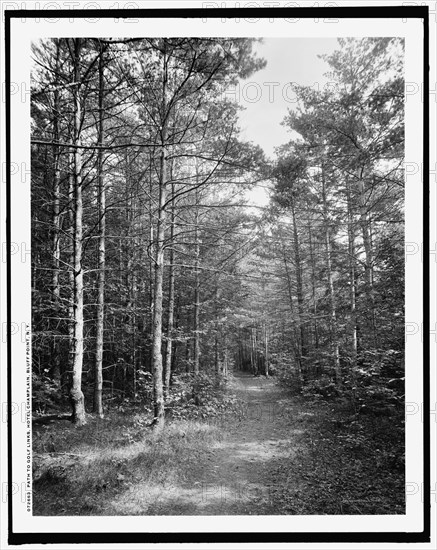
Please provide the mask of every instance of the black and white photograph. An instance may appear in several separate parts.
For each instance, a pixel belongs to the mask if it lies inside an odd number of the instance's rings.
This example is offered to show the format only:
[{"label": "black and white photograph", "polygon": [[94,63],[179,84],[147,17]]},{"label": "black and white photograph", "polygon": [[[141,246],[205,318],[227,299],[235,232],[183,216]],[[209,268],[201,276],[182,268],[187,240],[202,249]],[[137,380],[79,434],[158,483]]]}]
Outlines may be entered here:
[{"label": "black and white photograph", "polygon": [[10,405],[12,482],[8,490],[17,534],[38,533],[105,533],[123,533],[244,532],[253,533],[353,532],[411,535],[411,541],[429,541],[429,405],[428,294],[424,240],[427,229],[426,132],[424,11],[380,14],[370,8],[368,17],[342,17],[340,11],[286,12],[276,19],[275,10],[228,13],[211,16],[222,5],[198,2],[199,13],[151,14],[129,10],[131,16],[92,9],[89,16],[62,11],[36,17],[30,12],[10,19],[10,244]]}]

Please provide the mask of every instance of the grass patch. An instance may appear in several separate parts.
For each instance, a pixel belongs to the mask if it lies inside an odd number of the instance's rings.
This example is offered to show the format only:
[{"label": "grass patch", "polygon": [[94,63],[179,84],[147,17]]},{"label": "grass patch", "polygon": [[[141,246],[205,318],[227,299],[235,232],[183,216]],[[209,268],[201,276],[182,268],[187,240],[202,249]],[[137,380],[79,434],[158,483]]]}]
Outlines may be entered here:
[{"label": "grass patch", "polygon": [[149,427],[152,420],[151,403],[132,403],[128,400],[124,400],[106,414],[104,420],[88,414],[86,426],[76,428],[69,422],[50,421],[35,424],[33,430],[33,515],[151,515],[157,513],[156,500],[163,492],[185,483],[185,477],[194,459],[200,468],[214,442],[222,439],[225,429],[227,415],[233,414],[239,405],[227,386],[228,380],[222,377],[192,376],[185,375],[175,381],[170,398],[166,404],[167,423],[163,433],[152,432]]},{"label": "grass patch", "polygon": [[[85,515],[138,514],[150,515],[154,514],[154,497],[173,485],[182,483],[192,460],[202,456],[222,434],[218,426],[194,420],[176,420],[168,424],[165,431],[161,433],[152,432],[147,426],[151,419],[112,412],[105,420],[89,417],[87,425],[79,428],[63,424],[37,427],[34,431],[34,458],[33,515]],[[131,497],[135,491],[143,495],[140,500]],[[126,500],[124,507],[118,504]],[[132,495],[126,499],[122,495]]]}]

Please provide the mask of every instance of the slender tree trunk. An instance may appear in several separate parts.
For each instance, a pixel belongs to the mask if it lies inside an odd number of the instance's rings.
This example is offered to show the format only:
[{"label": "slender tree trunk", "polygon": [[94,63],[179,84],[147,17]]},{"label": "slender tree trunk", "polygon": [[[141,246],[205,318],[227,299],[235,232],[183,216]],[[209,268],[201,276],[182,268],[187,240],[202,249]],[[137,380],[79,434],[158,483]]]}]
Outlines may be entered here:
[{"label": "slender tree trunk", "polygon": [[[155,254],[154,245],[154,227],[152,206],[153,198],[153,178],[152,165],[153,167],[152,159],[150,159],[149,186],[149,193],[151,202],[149,212],[149,253],[152,258]],[[153,325],[154,290],[154,270],[153,263],[151,260],[149,263],[149,301],[152,323]],[[153,326],[152,329],[153,332]]]},{"label": "slender tree trunk", "polygon": [[161,156],[161,167],[159,197],[159,206],[157,230],[155,267],[155,279],[153,317],[152,358],[153,388],[154,418],[153,425],[160,430],[164,424],[164,407],[163,386],[162,335],[163,292],[164,254],[164,246],[166,214],[164,206],[166,199],[166,172],[165,145],[163,145]]},{"label": "slender tree trunk", "polygon": [[293,294],[292,287],[291,276],[288,264],[288,262],[284,245],[282,247],[284,265],[287,279],[287,288],[289,297],[289,301],[290,309],[292,316],[294,316],[293,299]]},{"label": "slender tree trunk", "polygon": [[[53,99],[53,142],[54,175],[53,190],[53,281],[52,285],[54,298],[56,303],[59,301],[60,291],[59,283],[60,267],[60,165],[59,136],[59,113],[60,109],[59,98],[59,88],[56,86]],[[60,58],[60,51],[59,40],[56,40],[56,63],[55,61],[56,72],[59,72]]]},{"label": "slender tree trunk", "polygon": [[137,307],[137,280],[136,275],[137,274],[133,273],[132,289],[133,297],[133,302],[131,318],[132,344],[131,358],[132,370],[133,368],[132,377],[132,382],[134,400],[136,398],[137,390],[137,344],[136,340],[137,322],[137,317],[136,313]]},{"label": "slender tree trunk", "polygon": [[[189,337],[186,339],[185,346],[185,359],[186,367],[185,369],[186,373],[187,373],[191,372],[191,341]],[[188,318],[187,321],[188,323]]]},{"label": "slender tree trunk", "polygon": [[[97,317],[96,336],[95,382],[94,391],[94,411],[102,419],[104,415],[102,402],[103,380],[103,372],[102,368],[103,364],[104,338],[104,301],[105,271],[106,253],[105,249],[106,227],[106,197],[105,184],[103,174],[103,154],[102,149],[98,149],[97,154],[98,205],[99,225],[98,279]],[[99,109],[98,142],[100,147],[102,147],[104,142],[104,70],[103,47],[100,42],[99,75]]]},{"label": "slender tree trunk", "polygon": [[342,380],[339,356],[339,349],[338,334],[336,310],[336,304],[332,273],[331,246],[331,240],[328,213],[327,199],[324,170],[322,165],[322,193],[324,220],[325,238],[326,264],[328,283],[329,302],[331,323],[331,342],[333,350],[334,372],[335,370],[336,383],[340,388],[342,384]]},{"label": "slender tree trunk", "polygon": [[[123,270],[126,276],[126,280],[124,285],[128,292],[126,308],[126,321],[129,328],[129,333],[132,337],[130,349],[128,356],[128,363],[132,369],[132,385],[134,398],[136,393],[136,362],[137,358],[136,341],[136,315],[137,293],[137,281],[136,272],[134,267],[135,261],[135,248],[136,240],[134,215],[135,201],[134,199],[135,195],[130,175],[130,163],[128,151],[126,151],[126,195],[127,243],[125,249],[125,254],[128,258],[125,270]],[[138,186],[137,188],[137,196],[138,194]]]},{"label": "slender tree trunk", "polygon": [[[197,206],[198,198],[198,194],[196,190],[196,201],[195,224],[195,278],[194,313],[194,373],[199,374],[200,348],[200,325],[199,321],[200,315],[200,284],[199,261],[200,254],[199,231],[199,210]],[[197,166],[196,168],[196,183],[198,180]]]},{"label": "slender tree trunk", "polygon": [[372,332],[374,347],[377,348],[378,344],[375,310],[373,284],[373,259],[372,244],[370,226],[370,222],[367,211],[366,196],[363,175],[364,169],[362,169],[358,183],[360,215],[360,222],[365,253],[365,287],[368,306],[370,313],[370,324]]},{"label": "slender tree trunk", "polygon": [[311,265],[311,279],[312,301],[313,303],[314,341],[315,348],[318,349],[319,345],[318,325],[317,320],[317,311],[316,288],[315,263],[311,225],[309,222],[308,226],[309,246],[310,259]]},{"label": "slender tree trunk", "polygon": [[215,370],[216,374],[220,373],[219,350],[219,342],[218,333],[219,329],[218,316],[218,305],[219,291],[218,282],[216,279],[215,296],[215,327],[214,344]]},{"label": "slender tree trunk", "polygon": [[[82,229],[83,209],[82,186],[82,155],[81,150],[78,146],[74,151],[75,191],[75,231],[74,248],[75,252],[74,263],[74,274],[75,278],[74,295],[74,348],[73,379],[70,393],[73,407],[73,421],[78,426],[85,425],[86,419],[84,401],[84,396],[81,388],[83,364],[84,338],[83,282],[82,251],[83,227]],[[80,145],[81,112],[80,95],[80,65],[81,39],[77,37],[74,41],[74,111],[75,115],[74,122],[75,145]]]},{"label": "slender tree trunk", "polygon": [[69,288],[68,317],[69,321],[68,326],[69,345],[68,354],[68,365],[67,372],[64,373],[64,378],[62,384],[62,388],[70,388],[72,383],[71,376],[73,371],[74,359],[74,352],[75,310],[74,306],[75,292],[75,274],[74,270],[75,260],[75,192],[74,169],[74,151],[69,154],[68,194],[69,202],[69,228],[68,232],[69,244],[69,268],[68,272],[69,280]]},{"label": "slender tree trunk", "polygon": [[223,363],[223,376],[228,376],[228,370],[229,366],[228,361],[229,363],[228,351],[228,347],[227,336],[225,332],[224,339],[224,344]]},{"label": "slender tree trunk", "polygon": [[219,352],[219,347],[218,334],[216,329],[215,333],[214,348],[214,352],[215,370],[216,374],[220,374]]},{"label": "slender tree trunk", "polygon": [[296,270],[296,292],[298,304],[298,314],[300,338],[300,354],[302,375],[305,381],[306,373],[305,360],[307,351],[306,348],[306,338],[305,329],[303,321],[304,315],[303,287],[302,282],[302,269],[300,253],[300,247],[295,208],[294,199],[291,206],[293,223],[293,237],[294,255]]},{"label": "slender tree trunk", "polygon": [[128,211],[129,220],[128,229],[128,242],[130,247],[128,250],[130,266],[129,267],[128,276],[130,275],[128,282],[129,294],[129,332],[132,336],[129,363],[132,369],[132,392],[135,400],[136,394],[137,362],[138,354],[136,337],[137,323],[137,310],[138,284],[137,273],[135,267],[136,259],[137,239],[135,219],[134,213],[136,204],[135,197],[139,195],[139,186],[134,190],[131,185],[128,185],[129,200]]},{"label": "slender tree trunk", "polygon": [[[175,299],[175,278],[174,255],[174,242],[175,220],[175,208],[172,200],[171,211],[170,242],[169,273],[169,289],[168,312],[167,341],[164,376],[165,392],[167,398],[169,394],[171,374],[173,343],[174,315]],[[174,194],[174,185],[172,182],[172,197]]]},{"label": "slender tree trunk", "polygon": [[[60,286],[59,282],[60,270],[60,253],[61,249],[60,244],[60,160],[59,139],[59,117],[60,107],[58,86],[55,86],[53,101],[53,139],[54,143],[53,148],[54,173],[53,186],[53,272],[52,287],[56,316],[59,316],[60,310]],[[62,384],[61,377],[61,347],[55,333],[53,345],[53,379],[60,385]],[[56,73],[59,73],[60,59],[60,48],[59,39],[56,39],[56,59],[55,63]]]},{"label": "slender tree trunk", "polygon": [[350,286],[350,307],[352,346],[352,375],[354,378],[357,359],[357,325],[356,302],[356,283],[355,260],[355,231],[350,183],[348,179],[346,183],[347,187],[348,222],[348,244],[349,264]]},{"label": "slender tree trunk", "polygon": [[265,376],[268,376],[269,372],[269,356],[268,335],[267,324],[268,323],[264,322],[264,347],[265,363],[264,372]]},{"label": "slender tree trunk", "polygon": [[293,324],[293,338],[292,347],[297,365],[299,388],[301,388],[303,384],[302,362],[300,345],[298,345],[297,340],[298,340],[295,327],[294,317],[293,296],[291,276],[288,263],[287,256],[284,244],[282,240],[282,249],[284,265],[287,279],[287,288],[289,297],[289,301],[291,316]]},{"label": "slender tree trunk", "polygon": [[163,428],[165,411],[164,406],[163,379],[162,340],[163,289],[166,215],[165,205],[167,198],[167,161],[166,157],[168,116],[166,99],[167,93],[167,56],[164,50],[162,89],[162,110],[161,119],[162,123],[161,138],[158,214],[155,253],[155,280],[153,310],[152,366],[153,382],[153,399],[154,415],[153,426],[159,430]]},{"label": "slender tree trunk", "polygon": [[254,326],[251,330],[251,353],[252,371],[254,375],[258,375],[258,365],[257,344],[257,330]]},{"label": "slender tree trunk", "polygon": [[154,270],[155,260],[155,238],[153,210],[152,206],[159,197],[155,197],[154,190],[153,172],[155,148],[153,148],[149,158],[149,176],[148,180],[149,186],[149,195],[150,199],[149,206],[148,226],[146,230],[149,236],[147,251],[146,255],[148,263],[148,278],[144,277],[144,287],[148,294],[148,310],[144,313],[143,320],[143,329],[149,336],[145,339],[146,343],[144,352],[145,360],[150,364],[150,372],[153,372],[152,344],[153,336],[153,322],[154,300],[154,288],[155,274]]}]

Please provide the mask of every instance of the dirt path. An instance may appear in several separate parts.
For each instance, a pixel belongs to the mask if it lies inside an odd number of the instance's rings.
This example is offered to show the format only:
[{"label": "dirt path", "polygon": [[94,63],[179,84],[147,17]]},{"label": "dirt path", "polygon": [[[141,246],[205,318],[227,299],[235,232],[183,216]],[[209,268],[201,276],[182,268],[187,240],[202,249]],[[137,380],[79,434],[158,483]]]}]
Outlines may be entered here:
[{"label": "dirt path", "polygon": [[292,442],[301,431],[290,425],[289,415],[283,415],[282,411],[285,405],[290,405],[290,400],[273,380],[262,377],[258,378],[240,373],[233,380],[231,388],[241,404],[241,411],[228,419],[224,427],[226,435],[224,439],[213,447],[206,457],[196,457],[183,485],[162,493],[155,503],[155,513],[166,515],[256,515],[281,513],[272,497],[278,484],[290,484],[290,480],[281,480],[277,478],[277,464],[292,460],[296,446]]}]

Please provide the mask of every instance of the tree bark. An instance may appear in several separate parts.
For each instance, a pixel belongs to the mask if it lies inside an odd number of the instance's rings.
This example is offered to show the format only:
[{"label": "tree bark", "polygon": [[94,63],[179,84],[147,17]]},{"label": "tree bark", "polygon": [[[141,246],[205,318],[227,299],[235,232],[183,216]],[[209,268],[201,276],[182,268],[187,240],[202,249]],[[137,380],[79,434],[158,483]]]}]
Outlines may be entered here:
[{"label": "tree bark", "polygon": [[[154,246],[154,227],[152,207],[153,199],[153,178],[152,171],[153,167],[152,156],[150,159],[149,184],[150,205],[149,208],[149,256],[153,258],[155,253]],[[154,297],[154,270],[153,261],[149,261],[149,294],[150,316],[152,327],[152,333],[153,331],[153,319]]]},{"label": "tree bark", "polygon": [[[103,174],[103,152],[100,148],[97,153],[98,206],[99,226],[98,281],[97,315],[96,338],[95,380],[94,393],[94,411],[100,418],[104,417],[102,400],[103,380],[103,372],[102,368],[103,362],[104,340],[104,297],[106,253],[105,249],[106,227],[106,195],[105,184]],[[98,136],[98,143],[102,148],[104,141],[104,72],[103,45],[99,43],[100,47],[99,70],[99,113]]]},{"label": "tree bark", "polygon": [[326,264],[328,283],[328,288],[331,325],[331,342],[333,349],[333,356],[335,376],[338,387],[342,387],[342,380],[339,356],[339,348],[337,323],[335,294],[333,282],[331,252],[331,240],[328,213],[327,197],[324,171],[322,165],[322,172],[321,176],[322,182],[322,195],[324,220],[325,238]]},{"label": "tree bark", "polygon": [[160,430],[164,427],[164,418],[165,412],[164,405],[163,382],[162,337],[163,291],[163,285],[166,217],[167,185],[167,160],[166,156],[168,117],[166,97],[167,93],[167,57],[164,45],[162,88],[161,139],[158,215],[156,236],[155,259],[155,278],[153,308],[152,364],[153,386],[153,396],[154,418],[152,424],[155,429]]},{"label": "tree bark", "polygon": [[350,281],[350,309],[351,325],[352,347],[352,375],[354,378],[357,360],[357,324],[356,301],[356,283],[355,260],[355,228],[353,214],[353,209],[350,184],[349,180],[347,179],[346,184],[348,212],[348,245]]},{"label": "tree bark", "polygon": [[[172,201],[171,208],[170,242],[169,269],[169,289],[168,312],[167,341],[164,375],[165,393],[166,398],[168,397],[170,388],[171,372],[172,361],[173,343],[174,315],[175,299],[175,278],[174,255],[174,243],[175,221],[175,208]],[[174,185],[172,182],[172,195],[174,195]]]},{"label": "tree bark", "polygon": [[155,283],[154,287],[153,320],[152,357],[153,391],[154,413],[153,425],[158,429],[162,429],[164,422],[163,378],[162,343],[162,324],[163,302],[163,284],[164,262],[164,244],[165,234],[166,212],[164,207],[166,200],[166,148],[163,143],[161,155],[160,172],[159,206],[157,230],[155,266]]},{"label": "tree bark", "polygon": [[318,349],[319,345],[318,325],[317,320],[317,311],[316,288],[315,264],[311,225],[312,224],[308,223],[309,250],[310,255],[311,269],[311,279],[312,299],[313,303],[314,331],[314,344],[316,349]]},{"label": "tree bark", "polygon": [[293,296],[291,276],[289,268],[285,246],[283,241],[281,237],[281,239],[283,260],[286,274],[287,282],[287,287],[289,299],[289,303],[291,316],[293,324],[293,337],[292,348],[297,365],[298,378],[299,388],[301,388],[304,382],[303,378],[302,365],[301,350],[298,344],[298,338],[296,332],[294,318]]},{"label": "tree bark", "polygon": [[214,349],[214,353],[215,373],[220,374],[219,348],[219,329],[218,310],[219,288],[217,279],[216,277],[215,286],[215,301],[214,312],[215,318]]},{"label": "tree bark", "polygon": [[228,345],[227,336],[225,332],[224,337],[224,343],[223,364],[223,376],[228,376],[229,368],[229,358]]},{"label": "tree bark", "polygon": [[370,221],[368,217],[366,201],[366,195],[363,176],[364,169],[362,168],[358,182],[360,217],[360,222],[365,253],[365,286],[366,296],[370,313],[370,322],[373,339],[374,347],[378,348],[377,328],[376,323],[373,284],[373,257],[371,237],[370,226]]},{"label": "tree bark", "polygon": [[[60,270],[60,253],[61,249],[60,244],[60,159],[59,136],[59,114],[60,110],[59,93],[59,88],[56,86],[53,99],[53,160],[54,164],[53,185],[53,270],[52,289],[54,301],[54,308],[57,316],[59,317],[60,311],[60,286],[59,282]],[[55,333],[53,345],[53,379],[61,386],[61,347]],[[55,69],[58,75],[60,63],[60,46],[59,39],[55,39],[56,48]]]},{"label": "tree bark", "polygon": [[[83,229],[82,225],[83,213],[82,182],[82,153],[80,148],[76,147],[74,151],[74,177],[75,199],[75,224],[74,247],[74,276],[75,280],[74,291],[74,343],[73,378],[70,393],[73,409],[73,422],[78,426],[86,424],[86,418],[83,392],[81,388],[83,364],[84,336],[83,282],[82,251]],[[74,81],[75,85],[74,98],[74,131],[75,145],[80,145],[81,114],[80,91],[80,65],[81,39],[77,37],[74,41]]]},{"label": "tree bark", "polygon": [[300,246],[295,209],[294,198],[292,201],[291,207],[293,222],[293,238],[294,254],[296,270],[296,292],[298,304],[299,331],[300,333],[300,350],[301,366],[303,377],[305,378],[306,371],[305,364],[306,352],[307,354],[306,345],[306,336],[303,322],[304,312],[303,290],[302,279],[302,270],[300,254]]},{"label": "tree bark", "polygon": [[68,195],[69,201],[69,227],[68,231],[69,245],[69,268],[68,272],[69,280],[69,286],[68,317],[69,321],[68,326],[69,345],[68,354],[68,365],[67,372],[64,374],[63,387],[70,388],[72,383],[71,379],[71,375],[73,371],[74,359],[74,352],[75,312],[74,304],[75,294],[75,274],[74,270],[75,260],[75,190],[74,167],[74,153],[69,153]]},{"label": "tree bark", "polygon": [[216,374],[220,374],[219,350],[219,345],[217,328],[215,332],[214,343],[214,356],[215,372]]},{"label": "tree bark", "polygon": [[258,370],[257,343],[257,336],[256,331],[257,331],[256,327],[252,327],[254,328],[251,328],[251,353],[252,371],[254,375],[258,375]]},{"label": "tree bark", "polygon": [[[195,224],[195,281],[194,304],[194,374],[198,374],[200,369],[200,325],[199,321],[200,315],[200,284],[199,261],[200,254],[199,231],[199,210],[197,206],[198,200],[198,194],[196,189],[196,201]],[[198,178],[197,165],[196,168],[196,183],[198,183]]]},{"label": "tree bark", "polygon": [[268,335],[267,324],[265,321],[264,326],[264,349],[265,361],[264,372],[265,376],[269,376],[269,354],[268,339]]}]

